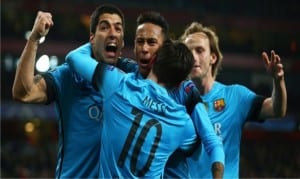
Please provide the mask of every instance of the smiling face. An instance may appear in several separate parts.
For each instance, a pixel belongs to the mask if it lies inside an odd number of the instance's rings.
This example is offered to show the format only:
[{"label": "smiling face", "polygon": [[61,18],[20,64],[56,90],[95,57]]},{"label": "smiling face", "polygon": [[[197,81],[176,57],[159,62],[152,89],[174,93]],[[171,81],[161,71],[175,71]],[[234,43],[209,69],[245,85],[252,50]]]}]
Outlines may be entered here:
[{"label": "smiling face", "polygon": [[162,45],[164,40],[164,36],[161,27],[157,25],[150,23],[145,23],[138,26],[136,31],[134,52],[136,60],[139,66],[139,71],[142,76],[145,77],[148,75],[153,65],[153,61],[155,58],[158,50]]},{"label": "smiling face", "polygon": [[90,37],[90,41],[92,45],[93,50],[93,54],[97,61],[102,61],[109,64],[116,64],[118,58],[121,54],[121,49],[123,48],[124,44],[124,31],[121,17],[119,15],[115,14],[103,13],[105,14],[100,15],[98,23],[96,29],[95,33],[91,33]]},{"label": "smiling face", "polygon": [[187,38],[183,41],[192,52],[194,57],[195,62],[191,74],[190,74],[192,78],[199,78],[203,79],[212,76],[211,69],[212,71],[212,64],[216,62],[216,57],[215,55],[211,53],[210,48],[209,40],[207,36],[203,33],[199,32],[200,33],[195,33],[187,36]]}]

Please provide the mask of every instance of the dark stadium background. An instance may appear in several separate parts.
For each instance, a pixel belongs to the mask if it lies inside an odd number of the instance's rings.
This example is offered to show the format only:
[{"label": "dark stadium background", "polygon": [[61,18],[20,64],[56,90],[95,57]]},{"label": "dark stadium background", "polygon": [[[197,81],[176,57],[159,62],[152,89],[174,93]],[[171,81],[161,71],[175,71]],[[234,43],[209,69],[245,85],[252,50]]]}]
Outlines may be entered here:
[{"label": "dark stadium background", "polygon": [[24,35],[25,31],[31,30],[37,10],[49,11],[53,14],[54,26],[46,38],[46,42],[40,45],[37,57],[45,54],[58,56],[58,64],[64,63],[64,55],[69,51],[88,41],[89,16],[96,6],[105,2],[110,2],[116,4],[123,10],[126,20],[125,43],[126,47],[123,52],[124,56],[132,57],[133,42],[135,29],[135,20],[139,13],[148,10],[155,10],[161,12],[166,18],[170,24],[172,38],[178,38],[188,24],[194,20],[199,21],[214,28],[219,36],[221,48],[224,54],[223,68],[218,76],[218,80],[226,84],[235,83],[243,84],[261,94],[269,95],[271,91],[271,79],[266,74],[260,53],[265,50],[269,53],[272,48],[280,55],[285,67],[285,76],[288,94],[288,106],[287,115],[284,120],[268,122],[261,124],[247,124],[244,133],[241,146],[241,156],[240,177],[245,178],[283,178],[300,177],[300,136],[299,131],[300,116],[299,99],[300,87],[299,83],[300,75],[300,2],[296,0],[269,0],[265,1],[257,0],[246,1],[232,0],[221,0],[217,1],[207,0],[171,0],[167,1],[157,0],[138,0],[124,1],[120,0],[108,1],[84,0],[1,0],[1,173],[0,178],[30,178],[37,177],[42,178],[54,176],[56,156],[57,132],[56,116],[54,106],[21,104],[12,100],[11,90],[17,61],[26,42]]}]

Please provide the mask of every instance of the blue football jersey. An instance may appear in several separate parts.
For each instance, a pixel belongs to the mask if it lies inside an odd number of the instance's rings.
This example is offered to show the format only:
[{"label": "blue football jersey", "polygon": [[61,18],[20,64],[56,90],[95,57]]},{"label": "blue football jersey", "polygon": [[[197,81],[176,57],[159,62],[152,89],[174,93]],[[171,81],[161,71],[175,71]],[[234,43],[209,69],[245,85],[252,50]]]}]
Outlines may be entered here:
[{"label": "blue football jersey", "polygon": [[[101,94],[106,94],[102,96],[107,96],[108,93],[119,87],[123,74],[117,69],[112,66],[106,65],[99,65],[95,61],[87,63],[83,60],[79,61],[71,60],[69,62],[72,68],[73,68],[86,79],[94,82],[96,87],[98,87]],[[208,150],[211,157],[213,161],[219,161],[223,163],[224,159],[224,154],[219,140],[212,131],[213,137],[210,135],[203,135],[207,129],[207,134],[211,134],[207,126],[202,124],[206,121],[201,119],[208,115],[205,110],[197,110],[197,112],[198,118],[195,119],[204,121],[197,122],[198,131],[198,135],[202,135],[201,138],[206,142],[205,149]],[[194,100],[200,96],[195,96],[195,87],[191,81],[184,81],[180,87],[180,88],[175,90],[169,91],[169,95],[172,96],[177,103],[185,105],[190,114],[194,109],[194,107],[199,100]],[[189,177],[186,160],[185,152],[182,152],[182,150],[178,150],[172,154],[166,166],[166,171],[164,177]],[[194,137],[185,141],[185,145],[184,148],[189,149],[194,148],[197,143]],[[142,79],[141,75],[136,70],[136,73],[132,74],[132,79]],[[191,136],[196,136],[194,127],[190,127],[190,132]],[[105,177],[111,177],[114,175],[105,175]],[[122,176],[120,173],[115,176]],[[107,170],[111,167],[104,169]]]},{"label": "blue football jersey", "polygon": [[[213,127],[208,117],[207,111],[204,106],[201,102],[200,95],[194,83],[190,80],[186,80],[176,89],[169,91],[169,94],[177,103],[185,105],[187,110],[191,116],[197,133],[200,139],[197,144],[194,144],[196,148],[192,154],[191,159],[195,161],[199,160],[202,149],[202,142],[204,148],[208,153],[210,162],[201,167],[206,167],[210,171],[211,164],[216,161],[220,162],[224,164],[224,154],[223,147],[221,142],[214,132]],[[176,151],[169,159],[165,169],[164,176],[166,178],[190,178],[189,168],[187,161],[187,156],[180,152]]]},{"label": "blue football jersey", "polygon": [[[107,94],[103,96],[105,96],[114,89],[118,88],[122,78],[123,74],[117,69],[112,66],[106,65],[98,65],[96,62],[88,63],[82,60],[80,61],[71,60],[69,62],[72,67],[85,78],[96,83],[95,86],[98,87],[101,94]],[[197,110],[193,116],[198,116],[197,120],[202,120],[204,122],[197,122],[198,131],[202,132],[198,132],[206,143],[205,148],[209,153],[212,159],[224,163],[224,154],[219,140],[212,131],[213,137],[210,135],[202,135],[205,133],[211,134],[208,129],[206,125],[202,125],[206,120],[201,119],[208,115],[205,110]],[[168,92],[171,97],[179,104],[185,105],[190,113],[194,110],[194,107],[199,100],[194,100],[200,97],[195,92],[196,88],[191,81],[186,81],[181,84],[179,88]],[[164,177],[180,177],[184,178],[189,176],[186,159],[187,155],[181,150],[176,150],[169,159],[166,165]],[[194,149],[197,143],[194,137],[193,139],[185,140],[185,148]],[[137,70],[136,73],[131,74],[133,79],[143,79]],[[191,136],[196,136],[194,127],[190,127],[190,132]],[[105,175],[105,177],[111,177],[114,175]],[[202,150],[200,145],[197,151]],[[194,156],[195,155],[199,155],[199,152],[195,152]],[[104,171],[110,169],[109,165]],[[115,176],[122,176],[120,173]],[[105,85],[105,84],[109,82],[109,85]],[[96,73],[90,73],[91,71]],[[212,145],[207,145],[209,143]]]},{"label": "blue football jersey", "polygon": [[155,178],[163,176],[164,167],[170,155],[177,149],[187,152],[190,148],[190,143],[195,143],[196,137],[192,121],[186,112],[185,107],[177,103],[169,97],[167,91],[157,84],[150,80],[139,80],[134,73],[125,75],[125,77],[119,80],[116,76],[121,73],[112,73],[112,71],[118,71],[114,68],[108,67],[107,70],[111,71],[108,76],[103,73],[101,86],[98,90],[102,90],[105,97],[104,104],[104,122],[101,141],[100,168],[100,176],[105,178],[120,177],[132,178],[139,177]]},{"label": "blue football jersey", "polygon": [[[238,178],[239,176],[240,142],[242,134],[242,130],[245,123],[251,114],[252,109],[254,103],[260,98],[256,94],[247,88],[243,86],[239,85],[231,85],[227,86],[222,84],[218,82],[215,82],[210,92],[201,97],[207,109],[209,117],[213,125],[215,132],[222,142],[225,154],[225,161],[224,178]],[[203,151],[198,161],[191,159],[188,160],[190,172],[192,178],[212,178],[211,171],[206,167],[202,167],[211,162],[206,151]]]},{"label": "blue football jersey", "polygon": [[[93,87],[87,80],[70,70],[69,65],[63,64],[43,75],[46,81],[48,90],[56,104],[56,107],[59,118],[59,136],[57,162],[56,170],[55,174],[56,178],[93,178],[98,177],[99,171],[99,157],[102,121],[103,96],[97,91]],[[72,51],[65,58],[92,59],[91,44],[87,43]],[[136,67],[131,64],[135,64],[130,59],[120,58],[117,65],[125,71],[130,72],[131,70],[135,71]]]},{"label": "blue football jersey", "polygon": [[[100,138],[100,130],[102,123],[102,99],[98,92],[85,80],[71,73],[68,64],[63,64],[45,75],[45,78],[53,84],[54,88],[54,97],[57,111],[59,118],[58,125],[59,123],[59,134],[58,151],[56,171],[56,178],[91,178],[98,177],[99,159],[99,154],[100,146],[99,142]],[[47,84],[47,88],[51,86]]]},{"label": "blue football jersey", "polygon": [[[69,63],[75,70],[89,80],[96,84],[101,94],[105,97],[104,104],[104,122],[101,140],[100,167],[100,177],[159,177],[163,176],[164,167],[170,155],[178,148],[183,151],[190,149],[190,143],[195,143],[196,135],[192,121],[186,112],[185,107],[176,103],[168,94],[166,90],[150,80],[141,80],[137,73],[125,74],[115,67],[108,65],[92,63],[85,63],[82,61],[70,60]],[[88,73],[93,70],[95,74]]]}]

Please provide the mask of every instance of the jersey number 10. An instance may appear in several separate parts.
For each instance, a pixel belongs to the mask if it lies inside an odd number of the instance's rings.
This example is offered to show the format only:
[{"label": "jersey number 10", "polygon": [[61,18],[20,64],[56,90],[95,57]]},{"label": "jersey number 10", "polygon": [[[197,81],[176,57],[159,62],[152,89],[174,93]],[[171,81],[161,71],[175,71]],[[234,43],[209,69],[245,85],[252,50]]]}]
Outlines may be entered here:
[{"label": "jersey number 10", "polygon": [[[126,140],[125,145],[124,145],[118,161],[118,165],[119,167],[123,167],[129,150],[131,148],[135,135],[137,135],[138,135],[138,137],[134,146],[131,158],[130,159],[130,169],[132,173],[139,177],[141,177],[145,175],[145,174],[149,169],[151,165],[153,159],[155,155],[156,150],[160,141],[162,133],[162,126],[157,120],[153,119],[148,120],[144,126],[142,127],[141,132],[137,134],[137,130],[140,126],[141,118],[142,120],[143,115],[142,111],[136,108],[133,108],[131,112],[131,113],[135,115],[135,117]],[[147,160],[144,166],[140,169],[137,168],[137,162],[139,154],[141,150],[141,148],[149,131],[152,127],[156,127],[156,135],[152,144],[150,152]]]}]

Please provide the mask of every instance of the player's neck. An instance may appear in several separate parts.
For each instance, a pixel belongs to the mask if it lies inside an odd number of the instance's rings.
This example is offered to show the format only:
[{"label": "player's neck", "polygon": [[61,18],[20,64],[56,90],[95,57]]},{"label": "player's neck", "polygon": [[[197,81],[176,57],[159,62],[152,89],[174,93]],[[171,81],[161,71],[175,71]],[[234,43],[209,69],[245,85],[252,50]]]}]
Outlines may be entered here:
[{"label": "player's neck", "polygon": [[203,80],[202,85],[204,89],[204,93],[202,94],[206,94],[209,93],[212,88],[213,85],[215,81],[216,80],[212,77],[207,78],[204,82]]},{"label": "player's neck", "polygon": [[151,80],[155,82],[159,85],[163,87],[164,87],[166,86],[162,83],[159,83],[157,77],[152,71],[153,70],[151,70],[147,77],[147,79]]},{"label": "player's neck", "polygon": [[207,76],[203,78],[198,78],[192,79],[192,80],[198,89],[201,95],[207,94],[211,89],[215,80],[214,79],[212,76]]}]

